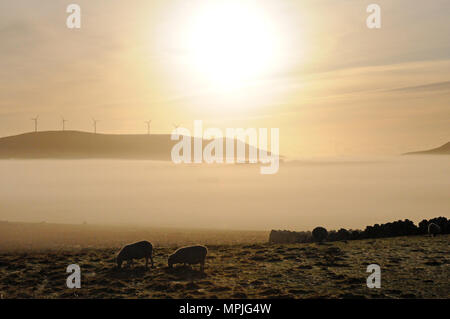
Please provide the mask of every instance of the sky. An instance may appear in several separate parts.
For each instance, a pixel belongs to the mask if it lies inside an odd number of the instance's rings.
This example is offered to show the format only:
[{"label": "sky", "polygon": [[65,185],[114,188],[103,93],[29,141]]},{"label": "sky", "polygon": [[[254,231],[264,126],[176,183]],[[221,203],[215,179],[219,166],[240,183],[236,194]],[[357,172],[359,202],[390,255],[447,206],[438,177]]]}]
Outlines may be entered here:
[{"label": "sky", "polygon": [[[390,155],[436,147],[450,141],[450,26],[448,22],[449,0],[387,0],[321,0],[299,1],[273,0],[243,1],[193,0],[129,1],[107,0],[78,0],[81,10],[81,29],[69,29],[66,25],[68,1],[2,0],[0,4],[0,137],[34,130],[32,118],[39,115],[39,130],[60,130],[62,117],[67,118],[66,129],[93,131],[92,118],[99,120],[98,131],[104,133],[146,133],[146,121],[152,119],[152,133],[170,133],[174,122],[191,129],[195,120],[203,120],[204,126],[221,128],[254,127],[280,128],[280,152],[291,158],[323,156],[353,156]],[[366,27],[367,5],[377,3],[381,8],[381,29],[370,29]]]}]

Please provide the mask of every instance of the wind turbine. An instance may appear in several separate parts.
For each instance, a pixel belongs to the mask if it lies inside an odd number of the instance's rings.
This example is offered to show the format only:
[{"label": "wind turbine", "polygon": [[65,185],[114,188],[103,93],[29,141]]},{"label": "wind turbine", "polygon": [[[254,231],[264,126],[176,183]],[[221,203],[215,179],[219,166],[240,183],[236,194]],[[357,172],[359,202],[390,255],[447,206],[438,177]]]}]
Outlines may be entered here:
[{"label": "wind turbine", "polygon": [[35,132],[39,131],[38,130],[38,120],[39,116],[35,116],[37,117],[31,119],[33,122],[34,120],[35,128]]},{"label": "wind turbine", "polygon": [[173,127],[175,128],[175,132],[177,135],[178,129],[179,128],[181,124],[173,124]]},{"label": "wind turbine", "polygon": [[150,135],[150,127],[152,120],[147,121],[145,122],[147,125],[147,134]]},{"label": "wind turbine", "polygon": [[97,126],[98,120],[97,120],[93,118],[92,121],[93,119],[94,130],[95,135],[97,132]]},{"label": "wind turbine", "polygon": [[61,118],[62,124],[62,131],[65,131],[65,123],[68,121],[63,117]]}]

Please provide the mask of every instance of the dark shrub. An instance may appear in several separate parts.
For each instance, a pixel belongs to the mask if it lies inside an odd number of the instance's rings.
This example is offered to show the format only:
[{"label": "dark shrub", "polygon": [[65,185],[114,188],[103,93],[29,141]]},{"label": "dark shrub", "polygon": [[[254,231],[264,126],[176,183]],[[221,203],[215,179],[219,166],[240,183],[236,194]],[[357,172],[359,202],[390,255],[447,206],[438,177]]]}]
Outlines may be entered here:
[{"label": "dark shrub", "polygon": [[337,240],[349,240],[351,235],[349,231],[343,228],[342,228],[338,230],[337,235]]},{"label": "dark shrub", "polygon": [[427,234],[427,231],[429,222],[426,219],[422,220],[419,224],[419,226],[418,230],[419,234]]},{"label": "dark shrub", "polygon": [[313,240],[316,242],[322,242],[326,240],[328,236],[328,232],[325,228],[321,227],[317,227],[313,230],[312,234]]},{"label": "dark shrub", "polygon": [[362,232],[358,230],[353,230],[349,233],[351,234],[350,237],[351,240],[355,240],[362,239]]}]

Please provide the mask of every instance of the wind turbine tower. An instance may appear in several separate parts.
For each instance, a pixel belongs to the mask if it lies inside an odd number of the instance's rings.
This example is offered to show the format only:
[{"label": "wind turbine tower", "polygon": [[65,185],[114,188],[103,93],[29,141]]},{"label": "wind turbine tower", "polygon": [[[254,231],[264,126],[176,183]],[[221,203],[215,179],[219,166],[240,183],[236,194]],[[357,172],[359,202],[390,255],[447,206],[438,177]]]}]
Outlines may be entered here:
[{"label": "wind turbine tower", "polygon": [[61,120],[62,122],[62,131],[65,131],[65,124],[67,121],[63,116]]},{"label": "wind turbine tower", "polygon": [[179,128],[181,124],[173,124],[174,130],[175,128],[175,132],[177,135],[178,131],[178,127]]},{"label": "wind turbine tower", "polygon": [[93,118],[94,133],[96,134],[97,132],[97,126],[98,120],[97,120]]},{"label": "wind turbine tower", "polygon": [[39,116],[35,116],[37,117],[30,119],[33,121],[34,121],[35,130],[33,131],[37,132],[38,130],[38,120]]},{"label": "wind turbine tower", "polygon": [[150,135],[150,127],[152,120],[147,121],[145,122],[147,125],[147,134]]}]

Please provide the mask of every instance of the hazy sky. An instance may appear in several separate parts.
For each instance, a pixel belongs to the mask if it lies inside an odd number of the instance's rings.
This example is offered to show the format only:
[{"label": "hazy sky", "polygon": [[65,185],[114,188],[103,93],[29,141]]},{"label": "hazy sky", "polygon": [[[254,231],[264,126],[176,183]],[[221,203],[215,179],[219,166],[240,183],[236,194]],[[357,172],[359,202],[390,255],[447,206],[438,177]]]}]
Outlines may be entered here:
[{"label": "hazy sky", "polygon": [[[294,157],[350,155],[394,154],[438,146],[450,140],[450,27],[448,20],[450,0],[390,0],[316,0],[304,1],[264,0],[246,1],[182,0],[143,1],[89,0],[76,2],[81,6],[81,29],[68,29],[66,7],[73,2],[51,0],[32,1],[1,0],[0,5],[0,137],[33,129],[32,117],[40,115],[40,130],[61,129],[60,116],[68,118],[68,129],[92,130],[91,117],[99,118],[99,131],[107,133],[146,133],[145,120],[152,119],[154,132],[170,132],[174,122],[191,129],[194,119],[202,119],[207,127],[280,127],[281,153]],[[366,8],[371,2],[381,5],[382,26],[379,30],[368,29]]]}]

